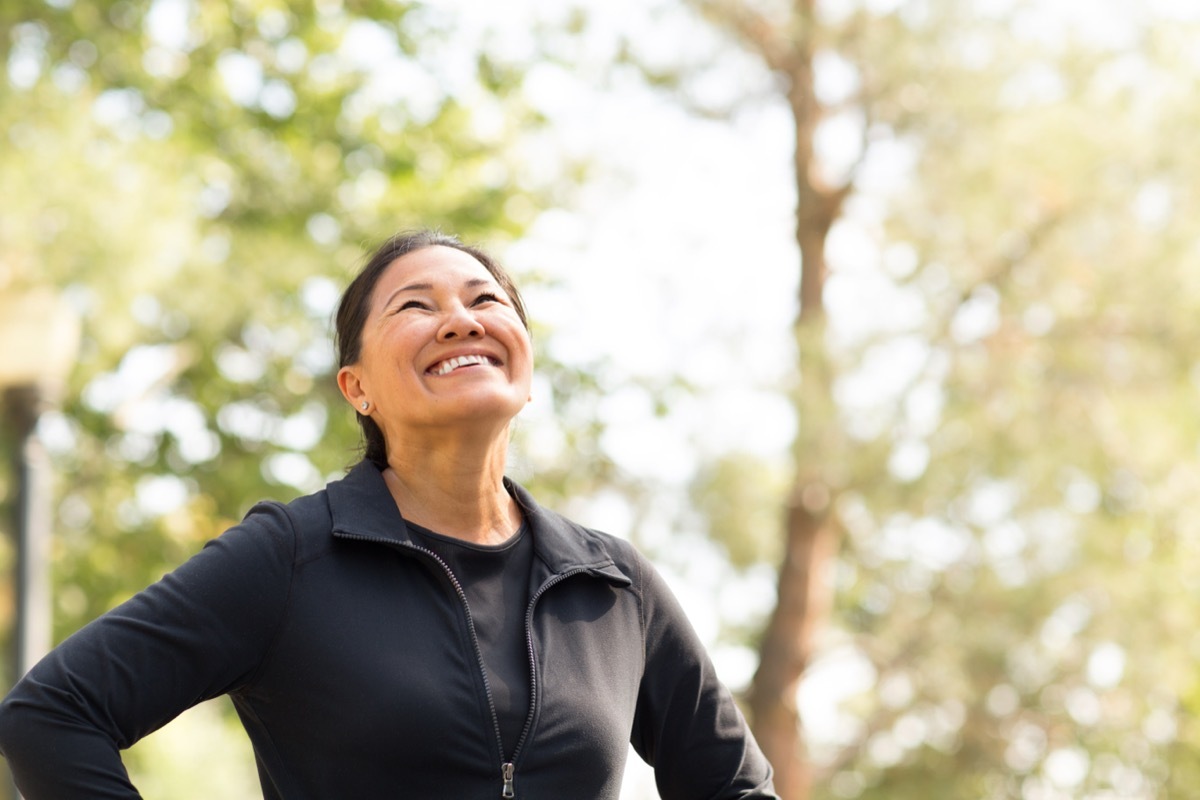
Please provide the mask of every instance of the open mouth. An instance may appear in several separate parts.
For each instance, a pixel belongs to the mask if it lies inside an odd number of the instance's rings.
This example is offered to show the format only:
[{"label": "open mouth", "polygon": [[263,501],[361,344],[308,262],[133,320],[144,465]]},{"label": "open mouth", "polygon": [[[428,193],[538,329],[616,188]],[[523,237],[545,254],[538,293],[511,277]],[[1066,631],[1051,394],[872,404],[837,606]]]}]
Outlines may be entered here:
[{"label": "open mouth", "polygon": [[439,362],[430,367],[428,373],[437,376],[445,375],[457,369],[468,366],[477,365],[500,366],[500,361],[485,355],[464,355]]}]

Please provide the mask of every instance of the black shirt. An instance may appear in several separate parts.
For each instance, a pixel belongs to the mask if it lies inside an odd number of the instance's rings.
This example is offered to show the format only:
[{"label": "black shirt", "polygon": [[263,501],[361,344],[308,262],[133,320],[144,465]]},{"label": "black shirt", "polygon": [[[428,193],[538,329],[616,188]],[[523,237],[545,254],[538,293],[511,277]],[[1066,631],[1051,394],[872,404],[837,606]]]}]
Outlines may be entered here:
[{"label": "black shirt", "polygon": [[506,758],[512,756],[524,727],[531,700],[530,693],[529,657],[526,642],[525,621],[533,554],[532,539],[525,524],[507,541],[499,545],[481,545],[439,534],[408,522],[408,530],[447,564],[464,591],[484,662],[491,695],[495,708]]}]

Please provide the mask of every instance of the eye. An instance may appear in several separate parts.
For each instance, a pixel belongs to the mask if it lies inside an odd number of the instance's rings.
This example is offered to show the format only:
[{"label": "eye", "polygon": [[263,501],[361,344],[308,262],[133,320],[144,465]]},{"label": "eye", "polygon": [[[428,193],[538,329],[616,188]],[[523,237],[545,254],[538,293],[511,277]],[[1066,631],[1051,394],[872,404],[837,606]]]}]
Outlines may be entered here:
[{"label": "eye", "polygon": [[477,306],[485,302],[504,302],[499,295],[490,291],[486,291],[474,299],[476,300],[473,305]]},{"label": "eye", "polygon": [[473,303],[473,305],[478,305],[487,302],[502,302],[499,296],[490,292],[484,292],[477,297]]},{"label": "eye", "polygon": [[407,309],[414,308],[424,310],[429,310],[429,306],[425,302],[414,299],[406,301],[395,308],[395,312],[399,312]]}]

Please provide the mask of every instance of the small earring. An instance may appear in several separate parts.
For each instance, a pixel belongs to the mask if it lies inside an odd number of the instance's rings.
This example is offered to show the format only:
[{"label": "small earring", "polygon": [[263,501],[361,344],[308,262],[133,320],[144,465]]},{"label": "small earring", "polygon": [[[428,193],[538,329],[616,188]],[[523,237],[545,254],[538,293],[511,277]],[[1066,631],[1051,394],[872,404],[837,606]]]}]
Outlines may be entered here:
[{"label": "small earring", "polygon": [[361,407],[364,411],[368,409],[369,405],[369,401],[363,401],[361,405]]}]

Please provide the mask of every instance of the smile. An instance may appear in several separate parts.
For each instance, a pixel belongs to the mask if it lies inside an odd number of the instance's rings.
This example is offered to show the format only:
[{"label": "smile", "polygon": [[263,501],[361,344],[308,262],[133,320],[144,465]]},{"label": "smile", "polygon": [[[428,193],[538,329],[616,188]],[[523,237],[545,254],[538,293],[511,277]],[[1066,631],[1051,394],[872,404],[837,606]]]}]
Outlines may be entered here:
[{"label": "smile", "polygon": [[428,370],[432,374],[438,376],[445,375],[458,368],[471,365],[482,365],[499,366],[500,364],[498,360],[482,355],[466,355],[452,358],[451,358],[436,364]]}]

